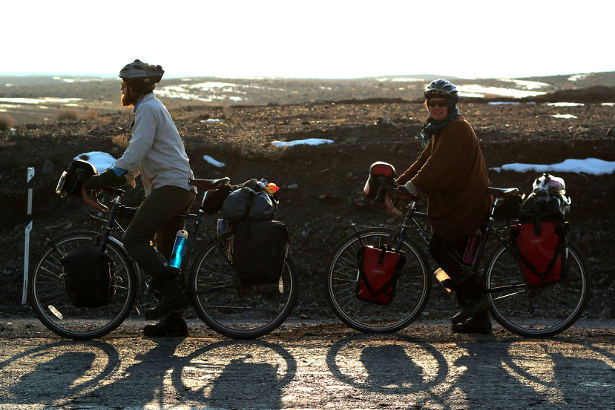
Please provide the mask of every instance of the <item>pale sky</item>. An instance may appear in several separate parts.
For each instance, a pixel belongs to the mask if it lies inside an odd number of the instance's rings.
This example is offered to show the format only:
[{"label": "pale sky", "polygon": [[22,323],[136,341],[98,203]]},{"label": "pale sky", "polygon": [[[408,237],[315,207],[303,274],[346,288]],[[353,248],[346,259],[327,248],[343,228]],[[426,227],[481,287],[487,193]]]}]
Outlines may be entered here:
[{"label": "pale sky", "polygon": [[3,0],[0,7],[2,18],[0,25],[0,73],[24,73],[83,74],[116,76],[122,66],[136,58],[163,66],[167,76],[334,78],[424,74],[438,74],[460,77],[518,77],[610,71],[615,71],[614,33],[615,0],[527,0],[455,1],[442,0],[404,1],[286,0],[282,1],[254,0],[187,1],[183,0],[151,1],[80,0],[72,1]]}]

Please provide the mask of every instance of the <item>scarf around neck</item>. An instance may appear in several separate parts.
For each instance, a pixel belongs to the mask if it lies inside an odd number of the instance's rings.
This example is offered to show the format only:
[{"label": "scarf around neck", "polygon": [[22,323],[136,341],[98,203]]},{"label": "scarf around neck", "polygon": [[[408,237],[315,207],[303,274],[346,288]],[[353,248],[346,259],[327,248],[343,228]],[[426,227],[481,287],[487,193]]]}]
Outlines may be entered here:
[{"label": "scarf around neck", "polygon": [[427,120],[420,133],[422,140],[422,146],[423,148],[428,144],[430,139],[433,135],[438,136],[447,124],[454,119],[460,114],[458,108],[453,105],[454,109],[449,106],[449,113],[445,119],[441,120],[433,120],[430,116]]}]

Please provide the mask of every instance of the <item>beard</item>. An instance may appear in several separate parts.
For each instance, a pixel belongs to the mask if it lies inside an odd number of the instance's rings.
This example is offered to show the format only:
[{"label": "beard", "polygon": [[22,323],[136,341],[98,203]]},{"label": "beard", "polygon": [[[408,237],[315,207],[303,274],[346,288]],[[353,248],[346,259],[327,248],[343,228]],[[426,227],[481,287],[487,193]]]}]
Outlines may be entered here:
[{"label": "beard", "polygon": [[121,98],[121,102],[122,106],[126,107],[133,106],[136,102],[137,96],[133,93],[131,89],[129,88],[126,92],[125,94],[123,91]]}]

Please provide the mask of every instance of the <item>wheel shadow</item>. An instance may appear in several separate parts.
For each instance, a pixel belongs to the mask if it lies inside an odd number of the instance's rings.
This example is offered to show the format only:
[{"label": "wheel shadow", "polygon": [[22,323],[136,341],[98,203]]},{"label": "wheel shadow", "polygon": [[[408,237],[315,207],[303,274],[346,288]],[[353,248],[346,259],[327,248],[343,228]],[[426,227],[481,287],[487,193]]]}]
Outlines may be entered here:
[{"label": "wheel shadow", "polygon": [[[615,354],[605,349],[565,338],[557,338],[557,344],[539,343],[531,346],[531,351],[521,358],[514,354],[514,350],[508,354],[502,364],[509,374],[527,386],[532,386],[536,404],[547,400],[552,404],[566,405],[574,408],[585,407],[600,407],[615,400]],[[544,363],[547,371],[537,371],[532,360]]]},{"label": "wheel shadow", "polygon": [[416,340],[409,336],[400,334],[375,336],[358,334],[345,338],[337,342],[329,349],[326,359],[327,364],[333,376],[339,380],[353,387],[371,392],[388,394],[405,395],[409,397],[408,405],[420,406],[439,401],[438,395],[432,392],[446,390],[446,384],[450,369],[446,359],[439,350],[430,344]]},{"label": "wheel shadow", "polygon": [[[282,408],[282,389],[295,378],[297,364],[292,355],[280,345],[260,340],[249,340],[243,341],[227,340],[212,344],[196,351],[182,359],[181,363],[173,371],[172,382],[176,391],[183,392],[184,399],[211,407],[218,408]],[[223,350],[224,354],[218,355],[216,350]]]},{"label": "wheel shadow", "polygon": [[558,339],[549,344],[514,338],[502,340],[494,337],[480,337],[455,344],[455,356],[451,357],[449,348],[446,357],[433,345],[405,335],[397,334],[385,336],[354,335],[336,342],[328,351],[326,361],[333,376],[342,382],[364,391],[405,396],[409,406],[432,406],[474,408],[487,408],[498,402],[503,406],[522,407],[541,405],[572,405],[576,407],[585,407],[590,403],[612,403],[615,384],[615,355],[607,350],[581,342]]},{"label": "wheel shadow", "polygon": [[[0,404],[21,405],[35,404],[50,407],[70,405],[78,405],[78,397],[82,397],[95,389],[118,368],[120,361],[117,350],[112,346],[105,343],[94,341],[75,343],[71,341],[65,341],[43,346],[25,351],[0,363],[0,374],[2,378],[13,381],[7,390],[0,393]],[[17,377],[13,376],[15,369],[21,367],[21,360],[35,361],[39,362],[27,372]],[[102,370],[95,372],[92,368],[99,368],[102,364]]]}]

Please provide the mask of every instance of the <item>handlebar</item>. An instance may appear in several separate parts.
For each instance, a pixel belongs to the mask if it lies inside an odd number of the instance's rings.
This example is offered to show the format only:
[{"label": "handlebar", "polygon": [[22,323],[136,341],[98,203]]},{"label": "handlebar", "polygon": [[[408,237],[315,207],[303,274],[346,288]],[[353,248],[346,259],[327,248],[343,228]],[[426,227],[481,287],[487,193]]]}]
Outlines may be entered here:
[{"label": "handlebar", "polygon": [[376,198],[382,198],[383,192],[387,193],[396,194],[400,197],[412,201],[417,201],[419,197],[417,197],[408,191],[405,186],[399,184],[391,178],[382,178],[380,181],[380,186]]},{"label": "handlebar", "polygon": [[[103,211],[108,211],[108,207],[102,204],[98,199],[98,190],[88,190],[85,184],[81,184],[81,197],[85,204],[95,209]],[[109,187],[102,189],[116,197],[118,196],[122,196],[125,194],[125,190],[114,188]],[[91,197],[89,196],[91,192]]]}]

